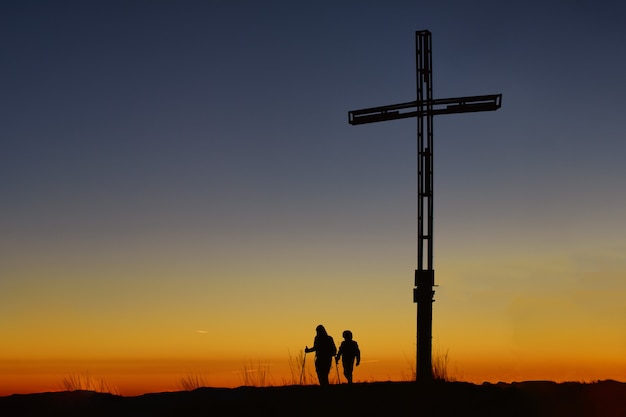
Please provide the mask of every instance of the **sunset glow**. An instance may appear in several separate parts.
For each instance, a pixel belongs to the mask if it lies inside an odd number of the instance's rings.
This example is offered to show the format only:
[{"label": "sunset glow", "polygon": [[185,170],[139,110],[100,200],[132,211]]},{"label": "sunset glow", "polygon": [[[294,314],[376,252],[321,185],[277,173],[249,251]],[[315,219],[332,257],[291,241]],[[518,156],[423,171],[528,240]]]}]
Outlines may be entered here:
[{"label": "sunset glow", "polygon": [[[410,380],[416,366],[416,308],[412,296],[416,263],[416,124],[408,119],[364,126],[349,126],[348,110],[415,99],[414,32],[426,28],[433,33],[434,90],[437,97],[503,93],[503,107],[496,112],[451,115],[435,120],[434,219],[435,302],[433,308],[433,351],[436,359],[445,359],[448,378],[476,383],[531,380],[575,381],[626,380],[626,163],[624,76],[626,69],[624,6],[512,4],[501,2],[398,2],[395,7],[358,2],[163,2],[128,1],[39,3],[27,1],[0,4],[2,55],[0,161],[0,395],[63,390],[63,380],[75,374],[105,383],[123,396],[182,389],[180,380],[193,375],[212,387],[235,387],[249,383],[254,372],[266,372],[269,385],[298,384],[303,349],[312,344],[317,324],[323,324],[339,346],[343,330],[350,329],[361,348],[363,362],[354,372],[355,382]],[[314,375],[312,353],[306,356],[307,374]]]}]

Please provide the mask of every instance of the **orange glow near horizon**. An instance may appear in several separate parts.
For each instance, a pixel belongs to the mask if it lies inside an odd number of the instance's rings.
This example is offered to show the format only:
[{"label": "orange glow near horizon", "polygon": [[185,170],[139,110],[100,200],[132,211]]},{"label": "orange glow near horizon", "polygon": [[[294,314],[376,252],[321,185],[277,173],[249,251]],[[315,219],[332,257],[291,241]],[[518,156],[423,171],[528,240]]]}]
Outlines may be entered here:
[{"label": "orange glow near horizon", "polygon": [[[287,358],[270,360],[239,360],[211,361],[203,360],[107,360],[81,361],[63,360],[3,361],[0,373],[0,396],[44,392],[63,391],[63,379],[75,377],[92,382],[95,390],[103,386],[113,389],[114,393],[126,396],[133,396],[151,393],[183,390],[181,383],[183,379],[191,377],[200,379],[205,386],[232,388],[244,385],[254,385],[257,377],[253,372],[265,372],[266,384],[275,386],[298,384],[302,365],[291,358],[292,365]],[[612,379],[624,382],[626,361],[621,358],[590,359],[584,360],[549,358],[544,359],[534,358],[512,362],[506,358],[486,357],[476,360],[457,360],[451,357],[446,364],[448,380],[478,383],[517,382],[531,380],[540,380],[585,382]],[[404,381],[411,380],[415,362],[405,358],[398,359],[382,358],[364,360],[359,368],[355,368],[355,382],[394,381]],[[305,382],[316,384],[312,354],[306,359]],[[336,383],[337,369],[331,369],[331,382]],[[245,372],[253,374],[246,378]]]},{"label": "orange glow near horizon", "polygon": [[[62,390],[62,379],[72,375],[86,375],[95,380],[103,380],[123,395],[179,390],[182,377],[199,376],[207,386],[234,387],[246,384],[242,371],[247,364],[268,363],[268,384],[282,385],[295,381],[288,360],[313,342],[315,325],[323,323],[339,345],[342,330],[350,328],[362,349],[363,363],[355,372],[355,382],[410,380],[415,365],[415,306],[410,298],[410,285],[399,279],[383,281],[381,277],[407,274],[392,255],[389,261],[364,262],[355,273],[343,264],[314,265],[300,274],[297,268],[278,263],[265,265],[267,270],[281,273],[256,272],[253,267],[223,268],[219,279],[209,280],[199,266],[163,263],[136,270],[124,264],[134,275],[115,280],[118,271],[104,268],[96,272],[69,269],[65,276],[52,265],[43,271],[28,272],[54,278],[55,285],[34,287],[17,280],[10,289],[14,301],[28,292],[30,303],[14,308],[14,320],[6,323],[0,354],[0,395]],[[532,380],[577,381],[626,380],[626,335],[623,324],[624,266],[619,262],[604,262],[604,271],[580,271],[571,259],[545,253],[533,260],[501,256],[496,261],[463,258],[459,253],[442,260],[433,318],[433,357],[448,355],[448,378],[475,383]],[[89,273],[91,281],[83,288],[79,279],[64,281],[69,274],[79,278]],[[306,358],[310,375],[314,375],[311,354]],[[612,282],[610,290],[593,283],[597,282]],[[172,281],[175,269],[182,280]],[[335,290],[329,298],[327,287]]]},{"label": "orange glow near horizon", "polygon": [[[56,278],[57,286],[28,287],[17,282],[11,289],[15,300],[27,290],[37,308],[16,309],[15,320],[7,324],[0,352],[0,395],[62,390],[62,380],[72,375],[85,375],[96,381],[102,380],[125,396],[179,390],[182,377],[199,376],[206,385],[217,387],[245,386],[244,367],[268,363],[268,384],[285,385],[295,381],[288,360],[313,342],[315,325],[323,323],[339,345],[342,329],[351,328],[362,351],[363,363],[354,373],[357,382],[410,380],[415,364],[415,306],[410,299],[410,286],[399,278],[382,282],[381,276],[401,276],[405,272],[390,255],[391,262],[365,262],[356,273],[339,264],[311,267],[292,282],[296,268],[268,264],[267,270],[280,270],[282,274],[259,273],[244,286],[236,284],[255,271],[242,265],[221,276],[221,280],[207,280],[197,266],[177,265],[179,276],[185,276],[185,285],[170,281],[174,267],[165,263],[133,272],[136,277],[150,276],[150,285],[109,279],[117,272],[104,269],[92,274],[88,291],[80,288],[78,280],[64,282],[60,273],[49,267],[45,275]],[[465,259],[457,254],[457,258],[444,259],[438,275],[441,286],[436,291],[433,321],[433,357],[448,355],[447,370],[449,379],[477,383],[540,380],[589,382],[610,379],[625,381],[626,375],[623,293],[622,267],[619,263],[600,271],[577,271],[571,260],[548,254],[534,261],[502,256],[495,262]],[[612,291],[588,283],[595,281],[613,282]],[[538,276],[551,276],[537,295]],[[307,356],[308,373],[314,375],[312,355]],[[335,297],[327,297],[326,287],[333,286]],[[263,284],[271,280],[277,284],[268,289]],[[323,289],[308,284],[323,281]],[[341,295],[350,293],[351,299],[346,303]],[[76,276],[82,276],[81,271],[69,271]],[[307,296],[298,298],[304,287]],[[480,276],[466,272],[481,271]]]}]

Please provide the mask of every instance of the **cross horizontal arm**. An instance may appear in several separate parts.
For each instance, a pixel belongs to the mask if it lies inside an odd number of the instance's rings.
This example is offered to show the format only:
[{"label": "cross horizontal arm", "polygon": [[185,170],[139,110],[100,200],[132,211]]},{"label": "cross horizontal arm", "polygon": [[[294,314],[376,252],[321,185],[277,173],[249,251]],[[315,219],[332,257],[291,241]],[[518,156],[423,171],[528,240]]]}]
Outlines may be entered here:
[{"label": "cross horizontal arm", "polygon": [[[424,102],[423,108],[428,109],[422,112],[418,111],[418,102],[414,101],[384,106],[349,111],[349,124],[354,125],[422,116],[430,114],[435,115],[498,110],[501,106],[501,102],[502,94],[472,96],[455,98],[435,99],[430,102]],[[432,109],[428,110],[430,106],[428,105],[432,105]]]}]

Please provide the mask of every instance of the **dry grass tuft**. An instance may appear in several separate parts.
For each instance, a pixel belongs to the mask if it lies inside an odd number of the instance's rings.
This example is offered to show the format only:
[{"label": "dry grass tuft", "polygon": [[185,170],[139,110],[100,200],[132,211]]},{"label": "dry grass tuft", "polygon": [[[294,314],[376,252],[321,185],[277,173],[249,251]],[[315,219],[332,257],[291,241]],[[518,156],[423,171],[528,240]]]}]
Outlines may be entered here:
[{"label": "dry grass tuft", "polygon": [[[450,377],[448,370],[449,368],[449,353],[447,349],[443,353],[438,347],[434,353],[433,351],[432,360],[432,371],[433,379],[437,381],[453,381],[454,379]],[[415,381],[417,376],[416,373],[415,359],[409,362],[409,375],[402,373],[402,381]]]},{"label": "dry grass tuft", "polygon": [[[304,351],[299,351],[298,355],[294,356],[289,353],[289,361],[288,361],[290,372],[290,380],[285,382],[285,385],[309,385],[315,382],[315,378],[310,370],[310,366],[307,366],[305,355]],[[309,358],[309,364],[313,362],[313,358]]]},{"label": "dry grass tuft", "polygon": [[244,361],[242,370],[239,374],[242,385],[246,386],[263,387],[271,386],[270,374],[269,370],[270,362],[258,360],[255,364],[249,361]]},{"label": "dry grass tuft", "polygon": [[207,379],[203,375],[199,374],[189,374],[180,378],[176,387],[178,389],[185,391],[192,391],[196,389],[209,386]]},{"label": "dry grass tuft", "polygon": [[108,393],[116,395],[120,395],[117,388],[109,384],[105,379],[95,378],[86,373],[82,374],[75,373],[63,378],[61,381],[61,386],[64,391],[77,391],[81,390],[88,391],[92,391],[100,393]]},{"label": "dry grass tuft", "polygon": [[450,381],[448,373],[449,356],[447,348],[443,354],[439,349],[432,359],[432,365],[433,379],[439,381]]}]

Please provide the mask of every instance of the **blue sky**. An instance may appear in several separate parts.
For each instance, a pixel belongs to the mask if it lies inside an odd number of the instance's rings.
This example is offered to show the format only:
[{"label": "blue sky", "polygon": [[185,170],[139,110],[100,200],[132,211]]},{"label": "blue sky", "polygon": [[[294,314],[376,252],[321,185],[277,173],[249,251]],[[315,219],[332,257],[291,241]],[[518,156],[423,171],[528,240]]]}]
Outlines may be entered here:
[{"label": "blue sky", "polygon": [[[347,111],[415,99],[414,31],[428,28],[433,34],[435,98],[503,93],[503,107],[496,112],[441,116],[435,119],[435,268],[438,285],[434,335],[462,364],[471,362],[473,344],[462,341],[487,331],[486,351],[556,352],[571,348],[570,335],[599,329],[594,337],[614,357],[626,357],[624,204],[626,84],[625,6],[612,2],[399,1],[395,2],[231,2],[161,1],[55,2],[7,1],[0,6],[1,94],[0,157],[0,309],[4,338],[12,340],[0,357],[43,357],[27,334],[34,326],[47,328],[43,344],[71,356],[73,350],[101,355],[101,340],[122,340],[135,329],[165,327],[159,346],[179,332],[209,331],[237,341],[262,339],[265,326],[281,334],[278,342],[258,341],[262,354],[310,343],[319,321],[338,336],[348,326],[378,355],[413,356],[415,305],[411,303],[416,247],[416,200],[415,120],[406,120],[350,127]],[[535,328],[570,329],[539,349],[526,343]],[[246,350],[221,341],[179,352],[207,352],[245,354]],[[102,327],[93,338],[79,336],[85,325],[76,316]],[[121,356],[128,346],[113,343],[110,351]],[[54,326],[64,327],[72,336],[59,337]],[[128,350],[139,353],[146,347],[139,341]]]}]

